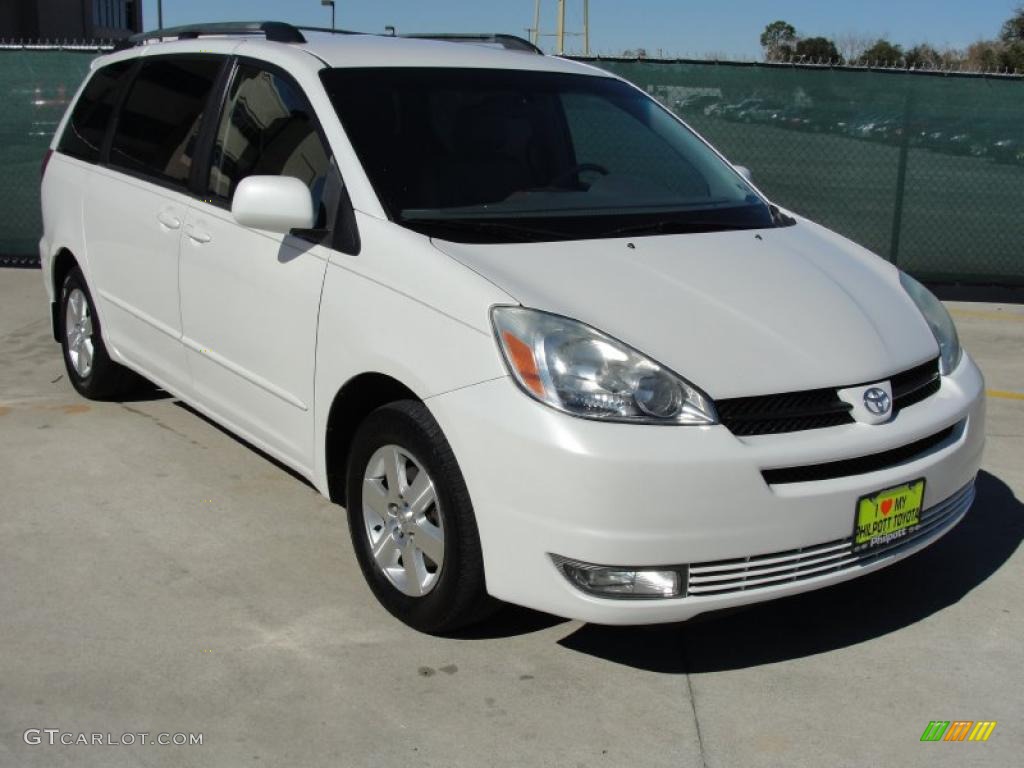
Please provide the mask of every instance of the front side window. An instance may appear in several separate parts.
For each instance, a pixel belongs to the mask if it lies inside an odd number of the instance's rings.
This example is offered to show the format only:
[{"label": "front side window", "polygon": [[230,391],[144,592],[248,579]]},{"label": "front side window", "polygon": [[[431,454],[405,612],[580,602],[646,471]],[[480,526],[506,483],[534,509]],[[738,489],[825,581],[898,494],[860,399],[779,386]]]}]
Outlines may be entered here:
[{"label": "front side window", "polygon": [[135,61],[125,60],[101,68],[93,74],[73,110],[58,146],[58,151],[89,162],[98,161],[106,131],[124,81]]},{"label": "front side window", "polygon": [[186,185],[191,172],[193,157],[204,110],[223,62],[216,57],[169,56],[144,59],[141,69],[131,87],[119,116],[110,154],[110,164],[181,186]]},{"label": "front side window", "polygon": [[616,79],[602,76],[507,70],[396,67],[323,70],[321,77],[360,160],[390,218],[409,228],[448,239],[470,241],[583,239],[634,233],[712,231],[774,226],[776,215],[768,204],[706,144],[647,95]]},{"label": "front side window", "polygon": [[326,214],[323,203],[325,183],[331,166],[329,154],[317,130],[312,111],[298,87],[287,79],[249,64],[241,64],[232,82],[216,136],[209,177],[209,191],[215,198],[230,201],[239,182],[249,175],[280,175],[298,178],[310,187],[318,220],[316,227],[323,227]]}]

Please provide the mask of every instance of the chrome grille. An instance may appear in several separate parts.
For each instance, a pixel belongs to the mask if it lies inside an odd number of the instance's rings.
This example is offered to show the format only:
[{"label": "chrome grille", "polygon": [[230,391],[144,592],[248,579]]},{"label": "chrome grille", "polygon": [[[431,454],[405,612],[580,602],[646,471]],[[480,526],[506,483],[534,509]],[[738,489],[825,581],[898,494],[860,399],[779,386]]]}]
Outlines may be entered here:
[{"label": "chrome grille", "polygon": [[891,555],[911,546],[921,538],[953,526],[967,511],[976,496],[973,481],[952,496],[924,511],[918,528],[900,540],[870,550],[853,553],[853,536],[812,546],[776,553],[690,565],[687,596],[720,595],[772,587],[850,569],[868,564],[884,556]]}]

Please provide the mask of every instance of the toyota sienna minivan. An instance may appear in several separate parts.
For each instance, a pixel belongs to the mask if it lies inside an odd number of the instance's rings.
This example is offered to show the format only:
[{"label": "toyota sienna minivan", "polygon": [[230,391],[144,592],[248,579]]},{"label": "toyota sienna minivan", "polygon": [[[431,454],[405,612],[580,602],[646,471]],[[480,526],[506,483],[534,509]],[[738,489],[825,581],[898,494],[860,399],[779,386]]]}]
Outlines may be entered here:
[{"label": "toyota sienna minivan", "polygon": [[638,88],[597,68],[547,55],[509,36],[378,36],[301,30],[278,22],[165,29],[97,59],[57,132],[43,167],[41,261],[55,330],[73,386],[86,398],[120,398],[147,379],[295,470],[346,510],[354,551],[370,588],[385,609],[418,630],[443,633],[479,620],[501,600],[592,623],[635,624],[681,621],[701,613],[820,588],[888,566],[950,533],[971,505],[984,439],[983,380],[943,306],[918,282],[867,250],[773,202],[693,130]]}]

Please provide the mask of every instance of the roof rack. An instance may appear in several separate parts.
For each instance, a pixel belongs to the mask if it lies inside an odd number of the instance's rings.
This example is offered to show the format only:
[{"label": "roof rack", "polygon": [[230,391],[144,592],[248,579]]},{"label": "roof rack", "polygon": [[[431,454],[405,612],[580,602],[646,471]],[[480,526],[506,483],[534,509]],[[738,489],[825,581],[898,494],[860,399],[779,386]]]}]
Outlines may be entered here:
[{"label": "roof rack", "polygon": [[535,45],[523,38],[514,35],[506,34],[480,33],[410,33],[398,36],[408,38],[427,39],[451,42],[486,43],[500,45],[506,49],[523,51],[543,55],[543,51]]},{"label": "roof rack", "polygon": [[268,41],[287,43],[305,43],[306,39],[296,27],[288,23],[270,21],[256,22],[223,22],[198,24],[164,28],[134,35],[117,43],[114,50],[124,50],[150,42],[168,39],[176,39],[180,40],[193,39],[206,35],[250,35],[263,34]]},{"label": "roof rack", "polygon": [[[114,50],[124,50],[150,42],[170,39],[187,40],[209,35],[254,35],[263,34],[267,41],[298,44],[308,42],[302,32],[307,31],[351,35],[376,34],[318,27],[297,27],[284,22],[264,21],[249,22],[225,22],[196,24],[160,29],[134,35],[117,43]],[[495,44],[510,50],[523,51],[543,55],[541,49],[523,38],[508,34],[480,33],[410,33],[396,36],[404,38],[426,39],[450,42]]]},{"label": "roof rack", "polygon": [[526,39],[511,34],[495,33],[418,33],[396,34],[392,32],[386,33],[370,33],[320,27],[300,26],[297,30],[304,31],[351,35],[371,35],[412,39],[425,39],[451,42],[478,43],[499,45],[507,49],[522,51],[544,55],[542,50]]}]

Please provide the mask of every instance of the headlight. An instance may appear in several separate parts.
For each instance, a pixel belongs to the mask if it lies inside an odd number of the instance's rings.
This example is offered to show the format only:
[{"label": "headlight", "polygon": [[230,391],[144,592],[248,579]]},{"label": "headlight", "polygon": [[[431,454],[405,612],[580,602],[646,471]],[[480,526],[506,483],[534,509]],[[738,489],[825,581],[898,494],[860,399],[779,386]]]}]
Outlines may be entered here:
[{"label": "headlight", "polygon": [[508,367],[522,389],[537,400],[571,415],[600,420],[652,424],[707,425],[718,422],[712,401],[690,383],[624,344],[582,323],[553,314],[517,307],[495,307],[492,311],[494,330]]},{"label": "headlight", "polygon": [[940,351],[940,373],[945,376],[952,372],[958,365],[962,356],[962,352],[955,325],[944,305],[923,285],[907,274],[900,271],[900,283],[922,313],[938,344]]}]

